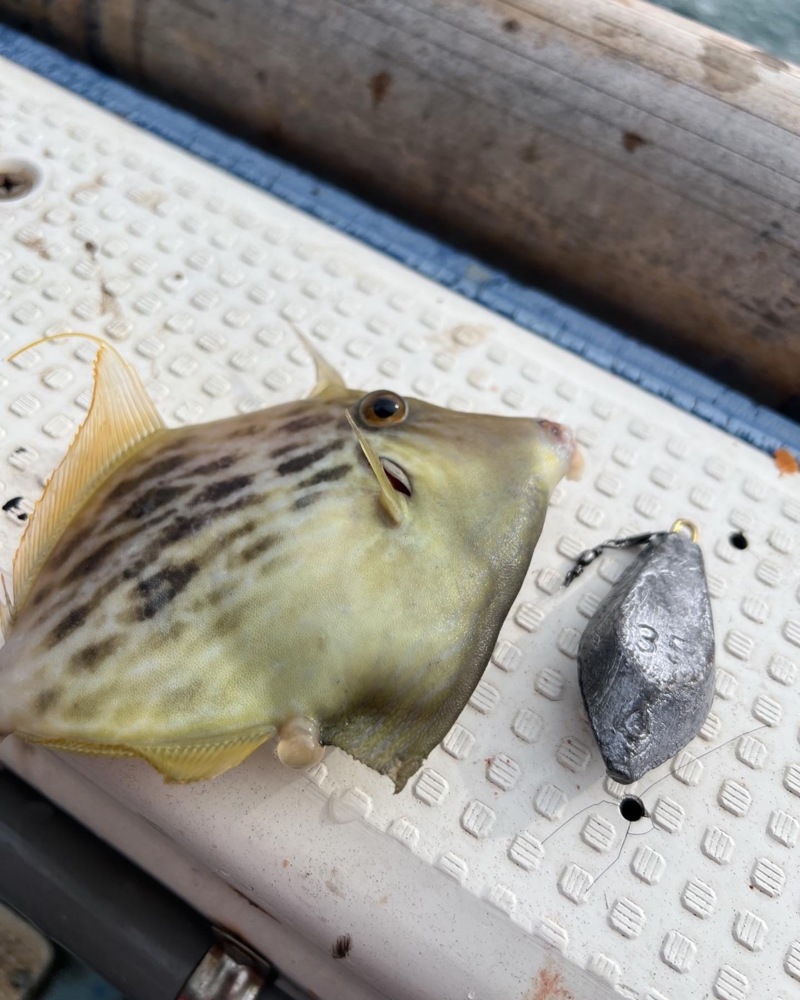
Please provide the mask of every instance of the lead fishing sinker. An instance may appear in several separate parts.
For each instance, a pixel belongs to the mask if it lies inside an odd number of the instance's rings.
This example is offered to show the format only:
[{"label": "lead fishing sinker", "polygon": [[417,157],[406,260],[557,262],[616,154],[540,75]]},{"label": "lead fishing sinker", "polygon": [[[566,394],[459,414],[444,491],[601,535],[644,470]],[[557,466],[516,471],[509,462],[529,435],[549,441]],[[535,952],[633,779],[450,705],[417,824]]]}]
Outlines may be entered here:
[{"label": "lead fishing sinker", "polygon": [[630,784],[677,753],[697,735],[707,717],[714,695],[714,628],[697,528],[690,522],[679,519],[670,531],[611,541],[581,554],[566,580],[568,584],[605,549],[645,545],[635,560],[624,572],[596,610],[583,633],[578,650],[579,683],[589,719],[609,776],[623,784]]}]

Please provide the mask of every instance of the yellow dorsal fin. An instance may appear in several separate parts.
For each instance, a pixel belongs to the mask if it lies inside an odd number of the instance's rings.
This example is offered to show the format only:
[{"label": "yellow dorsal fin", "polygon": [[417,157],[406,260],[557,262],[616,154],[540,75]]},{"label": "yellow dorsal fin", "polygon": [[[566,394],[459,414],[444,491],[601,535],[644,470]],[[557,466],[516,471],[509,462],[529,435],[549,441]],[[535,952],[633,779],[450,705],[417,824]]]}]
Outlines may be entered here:
[{"label": "yellow dorsal fin", "polygon": [[64,458],[47,483],[24,532],[13,563],[13,592],[14,610],[21,607],[41,567],[72,518],[107,476],[139,443],[165,427],[138,374],[109,344],[90,335],[69,333],[46,338],[47,341],[76,336],[91,340],[99,345],[93,368],[94,387],[92,400],[86,418],[78,430]]},{"label": "yellow dorsal fin", "polygon": [[347,409],[345,415],[368,462],[378,482],[380,489],[380,501],[384,510],[395,525],[402,525],[405,519],[407,511],[407,504],[403,495],[394,490],[386,474],[379,457]]},{"label": "yellow dorsal fin", "polygon": [[316,398],[339,395],[340,391],[347,388],[339,373],[334,369],[296,325],[292,324],[294,331],[306,350],[311,356],[315,365],[317,382],[307,398]]}]

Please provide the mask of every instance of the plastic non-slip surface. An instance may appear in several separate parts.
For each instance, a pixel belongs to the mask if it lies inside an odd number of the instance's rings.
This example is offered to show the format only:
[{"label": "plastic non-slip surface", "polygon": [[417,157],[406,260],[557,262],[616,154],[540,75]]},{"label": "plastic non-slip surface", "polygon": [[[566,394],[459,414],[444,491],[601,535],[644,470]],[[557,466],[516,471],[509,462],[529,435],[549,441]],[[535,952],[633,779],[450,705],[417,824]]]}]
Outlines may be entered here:
[{"label": "plastic non-slip surface", "polygon": [[[796,477],[780,477],[771,457],[399,265],[387,257],[12,65],[1,64],[0,123],[5,151],[41,170],[41,184],[23,200],[2,205],[0,347],[5,355],[43,335],[76,327],[109,338],[138,367],[167,422],[189,424],[298,397],[312,386],[312,365],[291,329],[298,324],[354,387],[389,387],[458,408],[551,417],[574,426],[587,459],[584,480],[559,486],[534,561],[484,677],[455,727],[400,796],[387,781],[335,750],[307,774],[289,772],[266,746],[233,772],[203,785],[167,786],[142,763],[59,756],[5,741],[0,756],[214,915],[246,896],[257,947],[273,934],[295,936],[292,975],[329,997],[429,997],[509,1000],[616,993],[639,1000],[790,998],[800,983],[797,846],[800,835],[800,757],[797,671],[800,658],[800,492]],[[702,734],[679,758],[625,791],[641,796],[649,816],[629,826],[618,811],[623,789],[608,781],[582,710],[574,664],[580,629],[631,556],[607,555],[565,593],[558,584],[578,551],[609,537],[668,526],[681,515],[700,525],[717,629],[717,696]],[[82,418],[90,396],[91,348],[65,342],[30,350],[0,370],[0,484],[7,507],[0,531],[0,564],[7,570],[27,513]],[[345,934],[352,940],[347,959],[333,958],[332,947]]]}]

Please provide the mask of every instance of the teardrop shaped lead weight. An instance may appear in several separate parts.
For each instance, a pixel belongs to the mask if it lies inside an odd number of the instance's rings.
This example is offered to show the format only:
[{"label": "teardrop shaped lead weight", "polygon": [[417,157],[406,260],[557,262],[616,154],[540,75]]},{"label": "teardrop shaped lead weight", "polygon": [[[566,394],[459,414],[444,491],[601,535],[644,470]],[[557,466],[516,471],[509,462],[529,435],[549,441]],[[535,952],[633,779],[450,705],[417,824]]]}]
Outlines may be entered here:
[{"label": "teardrop shaped lead weight", "polygon": [[612,587],[583,632],[578,651],[579,683],[589,719],[610,778],[628,785],[673,756],[697,735],[709,712],[714,695],[714,629],[701,549],[679,530],[680,521],[672,532],[654,537]]}]

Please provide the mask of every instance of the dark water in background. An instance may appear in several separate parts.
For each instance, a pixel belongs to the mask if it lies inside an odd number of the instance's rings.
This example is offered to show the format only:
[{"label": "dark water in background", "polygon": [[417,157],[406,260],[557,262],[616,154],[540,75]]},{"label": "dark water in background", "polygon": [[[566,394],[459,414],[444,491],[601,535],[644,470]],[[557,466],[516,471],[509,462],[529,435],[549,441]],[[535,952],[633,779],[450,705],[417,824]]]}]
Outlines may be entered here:
[{"label": "dark water in background", "polygon": [[774,55],[800,64],[800,0],[651,0],[656,4],[703,23],[745,41]]}]

